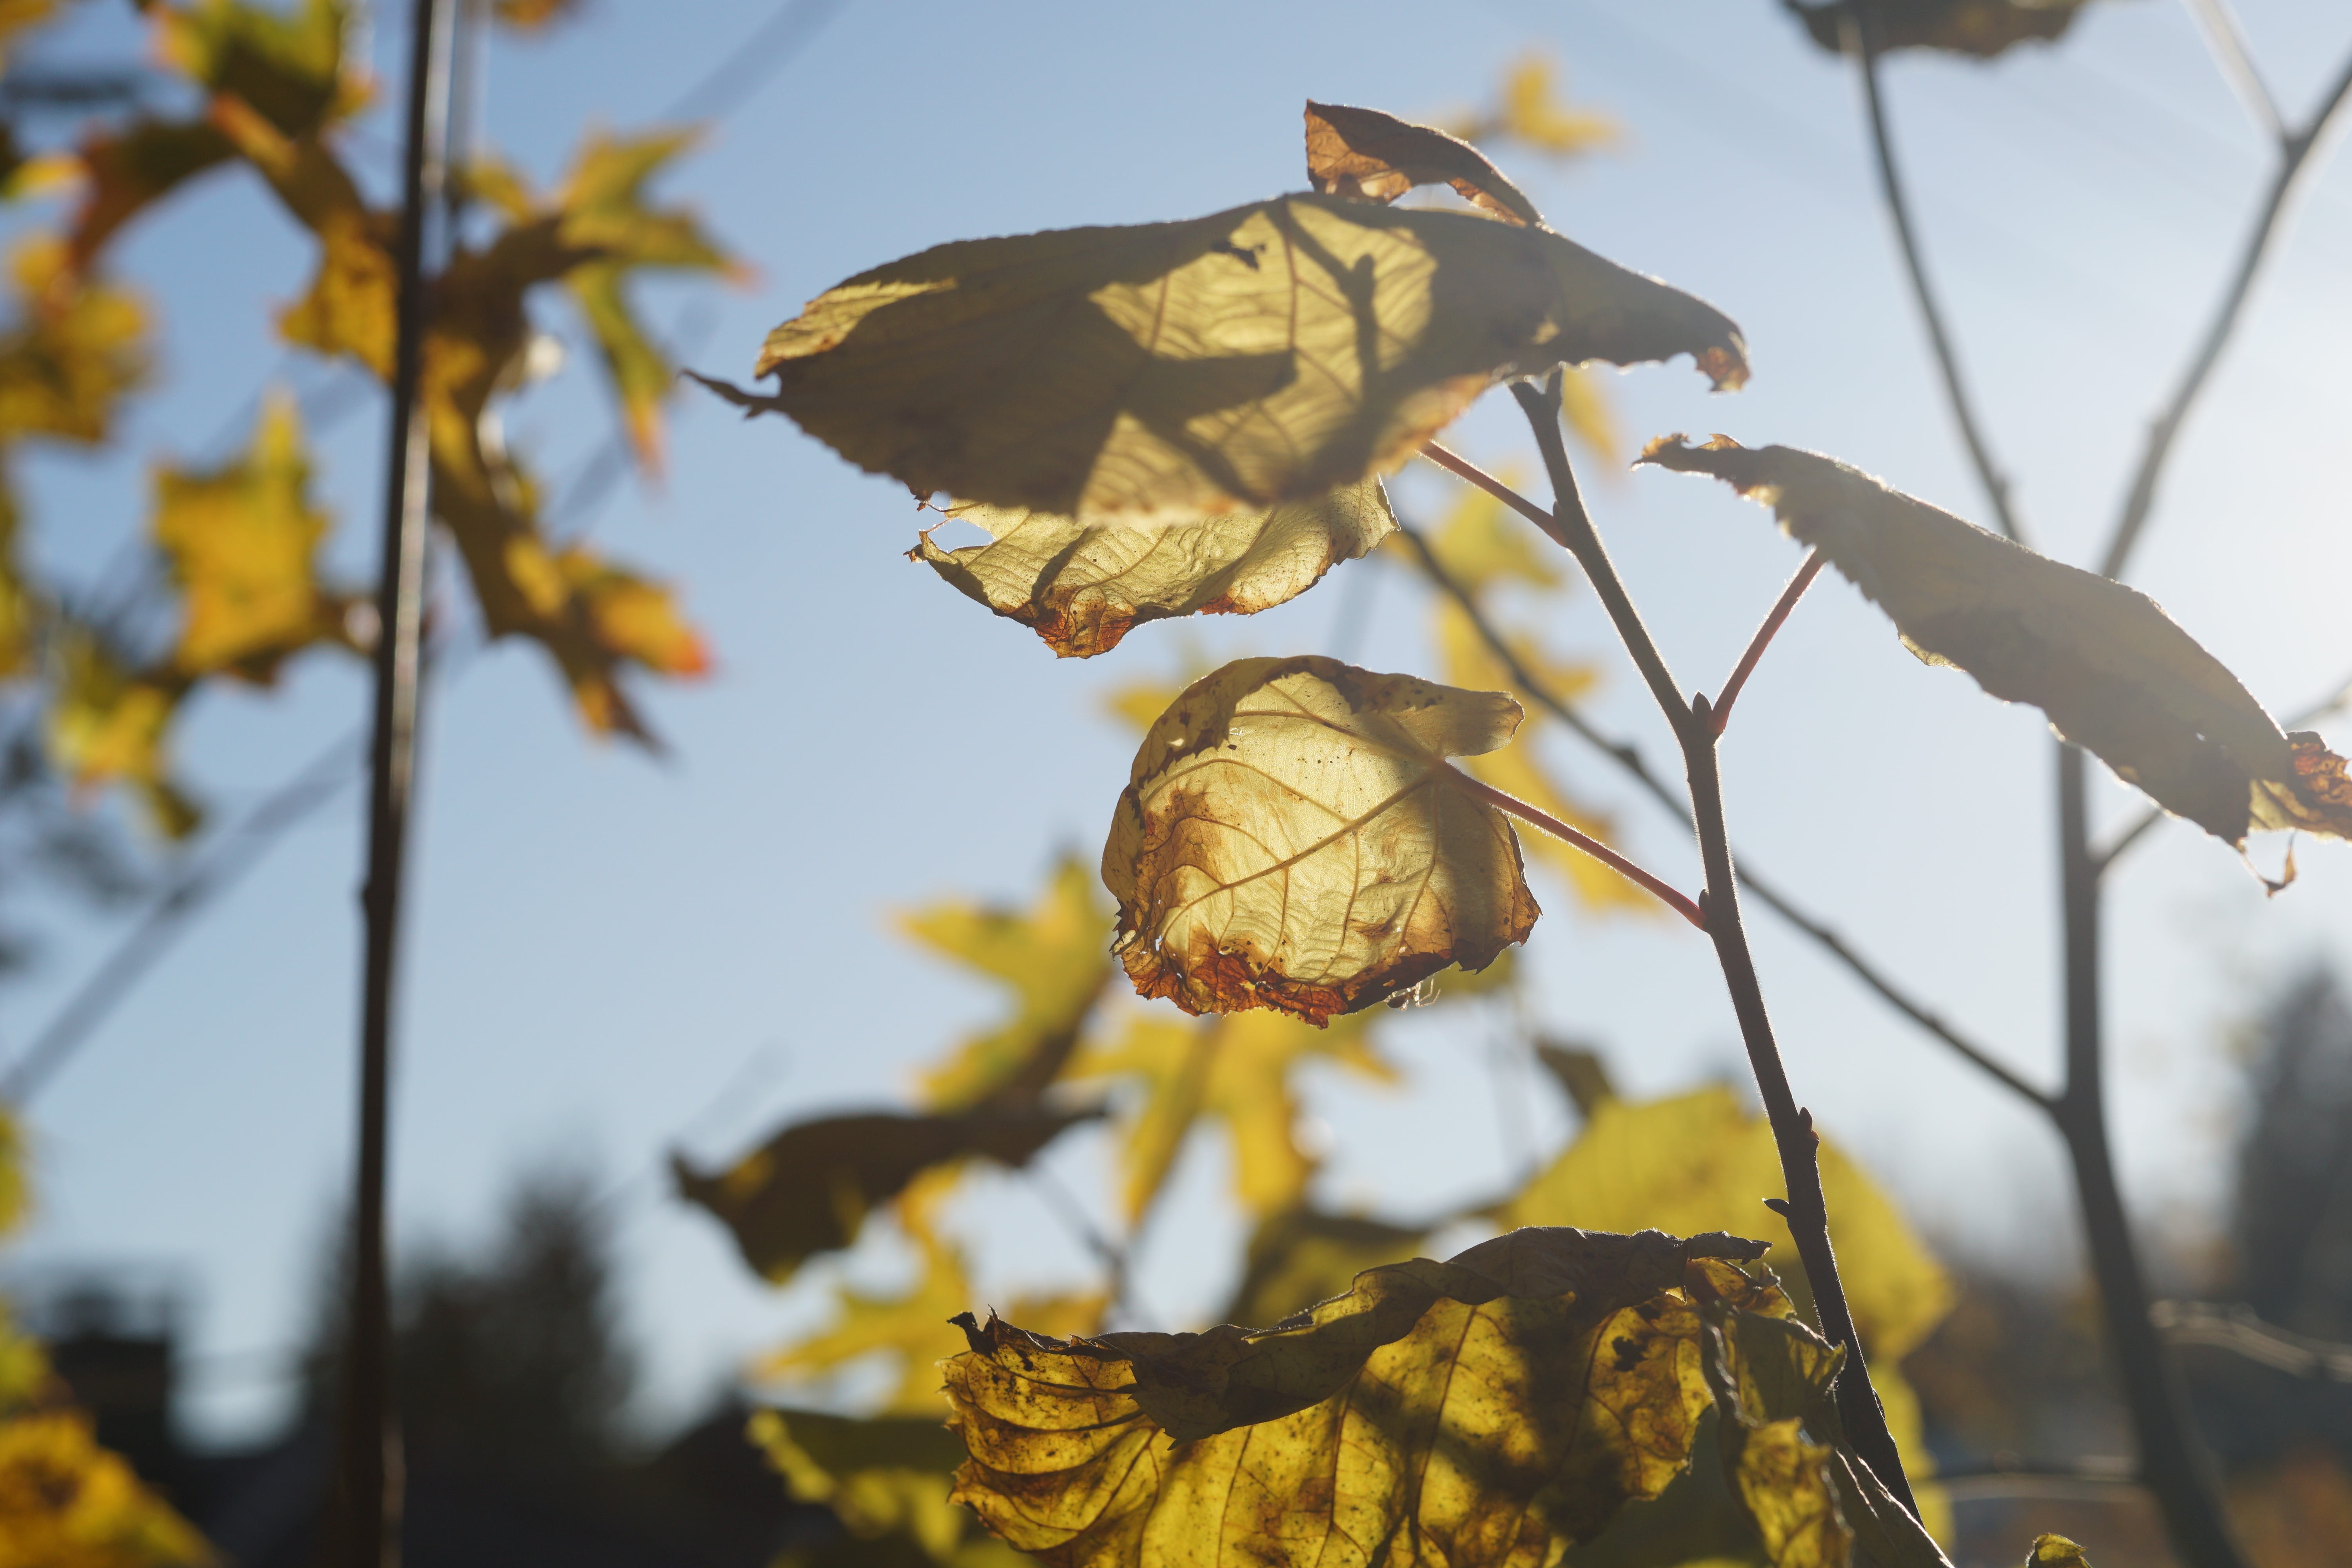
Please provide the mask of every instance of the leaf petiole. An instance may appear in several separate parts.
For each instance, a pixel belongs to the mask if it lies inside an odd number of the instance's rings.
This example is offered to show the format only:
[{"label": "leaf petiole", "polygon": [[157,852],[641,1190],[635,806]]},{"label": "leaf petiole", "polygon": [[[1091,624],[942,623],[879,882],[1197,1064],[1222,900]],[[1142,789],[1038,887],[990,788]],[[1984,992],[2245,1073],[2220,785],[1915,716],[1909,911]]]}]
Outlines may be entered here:
[{"label": "leaf petiole", "polygon": [[1497,809],[1526,821],[1589,855],[1654,895],[1702,931],[1707,930],[1706,913],[1698,903],[1598,840],[1536,807],[1497,790],[1448,763],[1439,763],[1434,771],[1446,778],[1447,782]]},{"label": "leaf petiole", "polygon": [[1563,548],[1569,548],[1568,538],[1553,513],[1435,440],[1424,442],[1421,449],[1423,456],[1504,503],[1528,520]]},{"label": "leaf petiole", "polygon": [[1756,668],[1767,647],[1825,563],[1825,559],[1818,547],[1811,550],[1764,619],[1711,709],[1710,719],[1716,734],[1720,736],[1726,728],[1733,703]]}]

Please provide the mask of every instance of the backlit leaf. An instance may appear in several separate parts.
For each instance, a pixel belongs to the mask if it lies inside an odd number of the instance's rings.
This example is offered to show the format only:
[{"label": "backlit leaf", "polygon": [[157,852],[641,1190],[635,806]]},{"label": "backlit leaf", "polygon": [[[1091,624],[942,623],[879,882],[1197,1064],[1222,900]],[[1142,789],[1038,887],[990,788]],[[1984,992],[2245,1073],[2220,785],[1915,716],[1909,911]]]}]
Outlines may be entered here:
[{"label": "backlit leaf", "polygon": [[234,144],[217,127],[204,120],[167,121],[142,117],[120,128],[100,129],[78,150],[84,191],[70,226],[69,255],[74,268],[86,269],[117,231],[136,216],[195,176],[226,163],[236,154]]},{"label": "backlit leaf", "polygon": [[207,1544],[183,1518],[144,1487],[125,1459],[96,1444],[89,1416],[71,1409],[37,1409],[0,1420],[0,1568],[193,1568],[216,1561]]},{"label": "backlit leaf", "polygon": [[2045,1532],[2036,1538],[2026,1560],[2027,1568],[2090,1568],[2084,1549],[2069,1538]]},{"label": "backlit leaf", "polygon": [[1809,1421],[1833,1430],[1835,1418],[1827,1403],[1844,1353],[1794,1320],[1727,1313],[1717,1324],[1731,1352],[1715,1385],[1720,1458],[1727,1481],[1759,1540],[1769,1568],[1847,1568],[1853,1534],[1840,1510],[1833,1447],[1807,1432]]},{"label": "backlit leaf", "polygon": [[1621,139],[1622,130],[1613,119],[1599,111],[1568,107],[1555,88],[1555,67],[1551,60],[1538,56],[1521,60],[1506,78],[1498,112],[1480,124],[1477,132],[1465,137],[1474,142],[1490,137],[1514,141],[1529,149],[1557,157],[1573,156],[1608,146]]},{"label": "backlit leaf", "polygon": [[134,296],[110,286],[79,278],[68,265],[66,244],[54,237],[38,234],[19,244],[11,260],[18,319],[0,338],[0,439],[34,435],[90,446],[109,439],[113,414],[124,395],[145,380],[149,366],[145,312]]},{"label": "backlit leaf", "polygon": [[155,476],[154,537],[184,590],[186,617],[173,664],[189,679],[225,670],[268,680],[284,658],[314,643],[341,638],[345,601],[323,590],[316,578],[314,556],[331,521],[308,498],[310,465],[301,448],[298,417],[290,400],[275,396],[265,405],[250,453],[216,469],[195,473],[160,468]]},{"label": "backlit leaf", "polygon": [[1029,910],[949,900],[908,913],[899,920],[900,928],[935,951],[1003,982],[1013,992],[1014,1012],[1003,1025],[962,1042],[945,1062],[923,1074],[922,1102],[935,1111],[962,1110],[987,1104],[1032,1104],[1059,1076],[1108,979],[1111,918],[1087,868],[1074,857],[1058,863],[1048,886]]},{"label": "backlit leaf", "polygon": [[956,1115],[929,1116],[880,1113],[834,1117],[791,1124],[723,1172],[701,1173],[674,1153],[671,1163],[678,1195],[709,1210],[731,1230],[749,1266],[772,1282],[784,1282],[813,1254],[848,1247],[856,1239],[868,1211],[898,1196],[920,1173],[954,1163],[982,1157],[1018,1168],[1067,1128],[1099,1112],[989,1108]]},{"label": "backlit leaf", "polygon": [[975,505],[950,507],[947,515],[979,526],[992,536],[990,543],[941,551],[925,530],[908,558],[923,561],[954,587],[997,613],[1030,626],[1060,656],[1089,657],[1115,647],[1134,625],[1192,614],[1255,614],[1303,594],[1336,563],[1362,556],[1396,527],[1381,481],[1369,478],[1309,501],[1179,521],[1082,523],[1066,515]]},{"label": "backlit leaf", "polygon": [[1456,213],[1394,209],[1304,194],[1250,205],[1188,222],[1073,230],[950,244],[873,269],[833,289],[770,335],[754,372],[777,378],[772,395],[706,383],[749,410],[783,412],[862,468],[893,475],[918,492],[1099,520],[1113,516],[1184,517],[1314,498],[1402,462],[1499,375],[1599,358],[1623,364],[1690,353],[1717,384],[1738,384],[1747,369],[1738,327],[1709,306],[1551,234]]},{"label": "backlit leaf", "polygon": [[2229,670],[2137,590],[2037,553],[1886,487],[1879,480],[1820,455],[1775,446],[1749,451],[1720,437],[1698,448],[1675,437],[1653,442],[1643,461],[1717,477],[1773,509],[1789,533],[1822,552],[1893,620],[1908,647],[1927,663],[1958,665],[1994,697],[2039,706],[2062,737],[2093,752],[2168,810],[2240,847],[2252,828],[2294,828],[2352,837],[2352,788],[2344,762],[2310,731],[2287,735]]},{"label": "backlit leaf", "polygon": [[1302,1112],[1290,1078],[1294,1067],[1311,1059],[1344,1066],[1377,1081],[1393,1082],[1394,1071],[1370,1046],[1368,1018],[1360,1015],[1339,1019],[1321,1030],[1281,1014],[1252,1011],[1191,1026],[1152,1016],[1132,1016],[1112,1042],[1089,1047],[1069,1067],[1071,1080],[1136,1078],[1145,1086],[1139,1100],[1122,1120],[1119,1161],[1124,1178],[1123,1208],[1130,1228],[1139,1224],[1158,1196],[1194,1127],[1205,1119],[1221,1123],[1230,1138],[1235,1197],[1247,1214],[1262,1219],[1301,1202],[1314,1163],[1297,1145],[1295,1131]]},{"label": "backlit leaf", "polygon": [[[1649,1223],[1693,1232],[1735,1226],[1771,1240],[1768,1263],[1809,1308],[1811,1293],[1785,1222],[1761,1201],[1785,1194],[1779,1153],[1767,1121],[1746,1110],[1728,1089],[1717,1085],[1650,1103],[1611,1099],[1593,1107],[1578,1138],[1519,1194],[1493,1212],[1497,1224],[1607,1227]],[[1891,1201],[1835,1143],[1823,1140],[1817,1153],[1849,1308],[1870,1360],[1872,1378],[1908,1464],[1926,1459],[1917,1400],[1898,1370],[1901,1359],[1923,1342],[1951,1308],[1954,1286]],[[1922,1500],[1940,1527],[1941,1498],[1930,1492]]]},{"label": "backlit leaf", "polygon": [[1347,1292],[1356,1277],[1368,1269],[1412,1258],[1425,1237],[1426,1227],[1400,1226],[1364,1216],[1330,1213],[1303,1205],[1263,1217],[1250,1238],[1242,1280],[1222,1318],[1226,1322],[1272,1324],[1310,1306]]},{"label": "backlit leaf", "polygon": [[1470,143],[1433,127],[1412,123],[1376,110],[1308,101],[1306,110],[1306,146],[1309,183],[1318,193],[1388,204],[1419,184],[1448,184],[1466,201],[1513,225],[1546,226],[1537,207]]},{"label": "backlit leaf", "polygon": [[585,7],[586,0],[492,0],[491,16],[501,26],[520,33],[538,32],[577,16]]},{"label": "backlit leaf", "polygon": [[1507,695],[1465,691],[1401,676],[1380,676],[1325,658],[1240,659],[1194,683],[1159,721],[1139,750],[1103,855],[1103,879],[1120,904],[1117,950],[1139,994],[1170,998],[1194,1014],[1273,1007],[1318,1024],[1382,1000],[1454,963],[1475,972],[1526,937],[1539,911],[1526,884],[1515,834],[1499,812],[1461,787],[1446,758],[1489,752],[1507,742],[1522,714]]},{"label": "backlit leaf", "polygon": [[355,18],[345,0],[299,0],[286,9],[235,0],[198,0],[193,6],[154,6],[158,50],[165,60],[213,92],[235,96],[287,138],[309,137],[365,106],[373,90],[362,66],[346,58],[345,45]]},{"label": "backlit leaf", "polygon": [[[1936,48],[1988,59],[2023,41],[2053,41],[2066,32],[2086,0],[1873,0],[1881,33],[1879,47],[1889,50],[1910,47]],[[1847,25],[1848,6],[1840,0],[1782,0],[1785,6],[1799,17],[1816,44],[1833,52],[1851,52],[1859,47]]]},{"label": "backlit leaf", "polygon": [[1777,1295],[1719,1259],[1754,1258],[1762,1247],[1727,1237],[1603,1237],[1570,1232],[1519,1232],[1475,1247],[1444,1265],[1420,1259],[1360,1274],[1349,1292],[1276,1330],[1223,1327],[1201,1335],[1124,1333],[1055,1343],[995,1321],[966,1323],[972,1348],[946,1365],[955,1425],[971,1453],[954,1493],[1009,1543],[1060,1568],[1129,1568],[1158,1563],[1244,1561],[1263,1564],[1536,1565],[1599,1531],[1627,1499],[1654,1495],[1683,1467],[1708,1394],[1699,1363],[1705,1326],[1693,1288],[1755,1310],[1785,1311]]},{"label": "backlit leaf", "polygon": [[35,630],[39,613],[37,594],[21,571],[17,548],[20,516],[5,471],[0,469],[0,682],[29,673],[35,667]]}]

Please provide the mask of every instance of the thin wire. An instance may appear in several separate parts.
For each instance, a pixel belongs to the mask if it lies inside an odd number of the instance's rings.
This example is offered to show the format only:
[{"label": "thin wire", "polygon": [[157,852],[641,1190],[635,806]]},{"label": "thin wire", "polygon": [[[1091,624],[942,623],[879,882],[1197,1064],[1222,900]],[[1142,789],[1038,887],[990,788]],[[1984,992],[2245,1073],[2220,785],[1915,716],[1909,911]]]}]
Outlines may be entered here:
[{"label": "thin wire", "polygon": [[845,8],[849,0],[784,0],[771,18],[703,78],[672,101],[657,118],[668,121],[692,117],[715,120],[725,117],[751,97],[813,41],[821,30]]}]

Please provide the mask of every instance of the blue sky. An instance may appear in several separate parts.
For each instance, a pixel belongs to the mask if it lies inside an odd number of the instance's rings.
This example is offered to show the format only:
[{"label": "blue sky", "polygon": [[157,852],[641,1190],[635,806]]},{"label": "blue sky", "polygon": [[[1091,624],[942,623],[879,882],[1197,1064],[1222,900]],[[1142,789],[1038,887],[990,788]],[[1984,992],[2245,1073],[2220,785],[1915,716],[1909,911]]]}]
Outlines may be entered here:
[{"label": "blue sky", "polygon": [[[774,419],[750,425],[693,395],[680,399],[667,483],[625,486],[594,522],[599,543],[677,580],[717,650],[709,681],[646,692],[666,759],[586,739],[533,649],[492,648],[430,695],[398,1071],[394,1205],[404,1239],[483,1236],[507,1177],[541,1156],[583,1159],[616,1187],[630,1326],[646,1351],[649,1418],[679,1413],[820,1307],[750,1279],[714,1226],[667,1200],[655,1167],[673,1144],[716,1159],[791,1114],[881,1100],[995,998],[890,935],[890,911],[949,893],[1025,900],[1061,848],[1094,855],[1132,743],[1098,709],[1110,686],[1177,672],[1193,652],[1326,650],[1347,591],[1370,595],[1359,663],[1430,668],[1420,590],[1391,566],[1360,566],[1252,622],[1143,629],[1103,659],[1064,662],[900,559],[914,529],[905,496]],[[1301,184],[1298,110],[1309,96],[1430,115],[1479,100],[1525,52],[1555,58],[1574,98],[1624,122],[1622,149],[1568,167],[1503,158],[1565,233],[1713,300],[1744,325],[1757,370],[1748,391],[1718,398],[1682,364],[1611,380],[1629,434],[1716,431],[1826,450],[1967,516],[1981,516],[1876,204],[1854,79],[1765,0],[1130,5],[850,0],[798,58],[726,118],[669,182],[758,272],[737,290],[647,289],[654,320],[700,335],[698,367],[741,377],[766,330],[845,275],[950,237],[1192,216]],[[2110,0],[2059,47],[1991,65],[1904,58],[1888,68],[1892,109],[1937,274],[2037,543],[2079,561],[2103,538],[2147,419],[2207,311],[2265,178],[2267,155],[2176,4]],[[302,1331],[318,1246],[347,1181],[356,992],[357,792],[298,833],[194,931],[31,1110],[43,1210],[20,1260],[119,1260],[173,1268],[191,1288],[199,1429],[223,1438],[266,1426],[288,1389],[268,1369]],[[1726,755],[1737,843],[1938,1005],[2037,1076],[2055,1068],[2049,744],[2040,718],[1915,662],[1849,586],[1828,581],[1803,604],[1748,693]],[[2179,456],[2137,578],[2277,712],[2300,708],[2352,669],[2345,616],[2352,457],[2338,367],[2352,356],[2352,171],[2327,163]],[[2237,1105],[2226,1030],[2269,979],[2352,938],[2352,857],[2306,844],[2299,885],[2273,901],[2223,847],[2173,826],[2118,875],[2110,902],[2114,1087],[2126,1187],[2150,1220],[2209,1211]],[[1950,1245],[2056,1268],[2069,1257],[2072,1200],[2045,1133],[1759,912],[1759,956],[1800,1096]],[[65,572],[93,572],[140,519],[145,456],[216,456],[229,413],[288,367],[260,324],[306,278],[308,249],[254,184],[224,178],[136,230],[118,258],[168,321],[163,382],[132,423],[139,463],[45,458],[30,473],[40,549]],[[491,142],[546,179],[586,126],[641,127],[755,33],[770,4],[605,2],[556,38],[492,46],[485,90]],[[1549,910],[1527,953],[1534,1010],[1548,1027],[1600,1040],[1629,1088],[1660,1092],[1737,1069],[1737,1037],[1705,944],[1676,922],[1596,923],[1540,881]],[[1798,557],[1759,511],[1716,485],[1653,471],[1592,483],[1595,514],[1687,685],[1718,679]],[[1328,1194],[1421,1213],[1501,1179],[1487,1022],[1393,1029],[1405,1093],[1321,1085],[1314,1108],[1339,1133]],[[227,816],[359,721],[366,695],[355,668],[320,658],[272,692],[207,696],[184,734],[184,770]],[[1189,1162],[1142,1280],[1170,1318],[1210,1309],[1224,1281],[1193,1261],[1233,1242],[1212,1146]],[[1084,1271],[1032,1194],[1006,1181],[970,1211],[995,1299]],[[2338,6],[2241,0],[2258,54],[2285,104],[2305,105],[2352,46]],[[560,477],[601,447],[611,414],[583,354],[509,421],[516,445]],[[320,438],[346,572],[368,570],[382,421],[373,405]],[[112,928],[65,911],[44,968],[0,994],[0,1053],[18,1047],[107,946]],[[1643,860],[1690,886],[1696,859],[1678,832],[1592,759],[1561,750],[1557,769],[1618,815]],[[1448,439],[1490,467],[1529,460],[1515,410],[1492,395]],[[1666,752],[1639,686],[1614,664],[1595,710]],[[1607,632],[1587,595],[1552,630],[1557,647],[1606,653]],[[1397,481],[1399,505],[1427,519],[1454,493],[1425,469]],[[1071,1186],[1098,1190],[1101,1149],[1080,1142],[1055,1160]],[[354,156],[388,181],[394,133],[378,114]],[[2096,791],[2102,819],[2127,820],[2137,797],[2110,780]],[[376,26],[379,69],[400,72],[398,13]],[[91,50],[131,39],[110,11],[82,28]],[[1538,1140],[1565,1130],[1533,1091]]]}]

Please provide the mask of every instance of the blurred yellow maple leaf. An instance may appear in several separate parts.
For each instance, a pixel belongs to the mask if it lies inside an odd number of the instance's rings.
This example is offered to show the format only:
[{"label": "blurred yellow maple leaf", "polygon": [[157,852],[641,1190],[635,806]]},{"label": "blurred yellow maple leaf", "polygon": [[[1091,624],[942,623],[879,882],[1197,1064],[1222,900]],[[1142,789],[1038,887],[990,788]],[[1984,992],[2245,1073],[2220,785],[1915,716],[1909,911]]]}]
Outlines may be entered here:
[{"label": "blurred yellow maple leaf", "polygon": [[933,951],[991,976],[1010,986],[1015,1003],[1013,1016],[997,1027],[964,1039],[945,1059],[921,1074],[919,1100],[927,1109],[944,1111],[968,1109],[992,1100],[1032,1100],[1058,1077],[1109,976],[1111,913],[1093,869],[1071,856],[1056,865],[1048,885],[1027,910],[950,900],[900,915],[898,928]]},{"label": "blurred yellow maple leaf", "polygon": [[12,287],[18,318],[0,337],[0,441],[35,435],[91,446],[104,442],[110,434],[113,414],[122,396],[145,380],[149,366],[146,311],[129,292],[83,279],[69,268],[66,242],[45,233],[20,242],[12,258]]},{"label": "blurred yellow maple leaf", "polygon": [[286,657],[311,644],[342,637],[344,601],[322,589],[315,574],[315,553],[331,521],[307,497],[310,464],[302,449],[299,418],[290,399],[274,395],[266,402],[248,453],[207,472],[158,468],[152,531],[185,595],[185,620],[173,661],[178,672],[191,679],[220,670],[266,681]]},{"label": "blurred yellow maple leaf", "polygon": [[54,639],[58,665],[47,729],[49,751],[78,790],[88,791],[118,780],[131,784],[141,795],[159,830],[170,837],[184,837],[198,825],[201,813],[171,780],[165,736],[185,687],[183,683],[132,670],[91,627],[68,625]]}]

